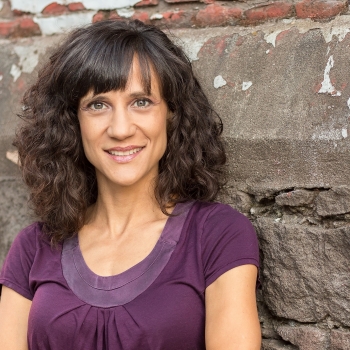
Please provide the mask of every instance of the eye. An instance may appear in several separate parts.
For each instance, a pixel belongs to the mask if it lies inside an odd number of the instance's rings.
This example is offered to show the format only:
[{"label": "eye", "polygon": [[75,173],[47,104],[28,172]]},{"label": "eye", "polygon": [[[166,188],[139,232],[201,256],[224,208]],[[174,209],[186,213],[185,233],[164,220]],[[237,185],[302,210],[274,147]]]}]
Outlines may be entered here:
[{"label": "eye", "polygon": [[105,104],[101,102],[95,101],[97,102],[94,102],[90,103],[87,107],[92,110],[101,110],[105,108],[106,108]]},{"label": "eye", "polygon": [[151,103],[152,102],[148,99],[139,99],[135,101],[132,106],[139,108],[144,108],[148,107]]}]

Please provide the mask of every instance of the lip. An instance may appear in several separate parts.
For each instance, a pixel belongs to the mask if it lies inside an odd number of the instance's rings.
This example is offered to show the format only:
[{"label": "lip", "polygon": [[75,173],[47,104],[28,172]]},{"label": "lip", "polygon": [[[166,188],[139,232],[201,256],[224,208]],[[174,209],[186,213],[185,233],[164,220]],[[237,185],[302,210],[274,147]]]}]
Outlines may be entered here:
[{"label": "lip", "polygon": [[[139,155],[143,150],[145,146],[129,146],[125,147],[117,147],[111,148],[105,151],[110,158],[111,158],[118,163],[122,164],[123,163],[127,163],[131,161]],[[113,155],[108,152],[112,151],[120,151],[118,152],[128,151],[136,148],[141,148],[138,152],[128,155],[125,156]]]},{"label": "lip", "polygon": [[127,151],[137,148],[143,148],[146,146],[134,145],[129,145],[131,146],[121,147],[116,147],[110,148],[106,150],[107,152],[112,151]]}]

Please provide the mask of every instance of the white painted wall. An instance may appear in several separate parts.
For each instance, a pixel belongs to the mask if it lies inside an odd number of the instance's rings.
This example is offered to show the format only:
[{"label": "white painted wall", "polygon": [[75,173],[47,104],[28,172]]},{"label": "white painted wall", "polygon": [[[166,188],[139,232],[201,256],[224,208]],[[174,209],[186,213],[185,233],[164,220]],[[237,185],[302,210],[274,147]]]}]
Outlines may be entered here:
[{"label": "white painted wall", "polygon": [[[35,14],[41,13],[44,8],[48,5],[54,2],[64,5],[75,2],[78,2],[79,0],[19,0],[11,0],[11,4],[12,10],[14,9],[19,10],[24,12],[37,13]],[[141,0],[105,0],[101,1],[93,0],[80,0],[88,10],[105,10],[121,8],[130,7]],[[1,7],[2,0],[0,0],[0,9]]]}]

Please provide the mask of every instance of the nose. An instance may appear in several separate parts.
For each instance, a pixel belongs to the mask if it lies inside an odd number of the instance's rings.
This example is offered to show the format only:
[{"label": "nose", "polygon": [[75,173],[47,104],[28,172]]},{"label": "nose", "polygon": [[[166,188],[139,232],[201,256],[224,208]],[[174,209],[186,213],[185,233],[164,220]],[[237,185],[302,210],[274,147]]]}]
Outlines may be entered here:
[{"label": "nose", "polygon": [[123,140],[135,134],[136,130],[136,126],[133,121],[130,114],[126,108],[121,106],[114,109],[109,121],[109,124],[107,129],[107,133],[109,137],[114,138],[119,140]]}]

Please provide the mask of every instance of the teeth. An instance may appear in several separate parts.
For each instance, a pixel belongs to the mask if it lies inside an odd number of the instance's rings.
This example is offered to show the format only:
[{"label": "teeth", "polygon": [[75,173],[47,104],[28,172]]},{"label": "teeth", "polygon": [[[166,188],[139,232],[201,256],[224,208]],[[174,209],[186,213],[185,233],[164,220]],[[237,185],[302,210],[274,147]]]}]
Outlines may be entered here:
[{"label": "teeth", "polygon": [[107,151],[111,154],[117,156],[127,156],[135,153],[141,150],[143,148],[141,147],[133,149],[126,151]]}]

